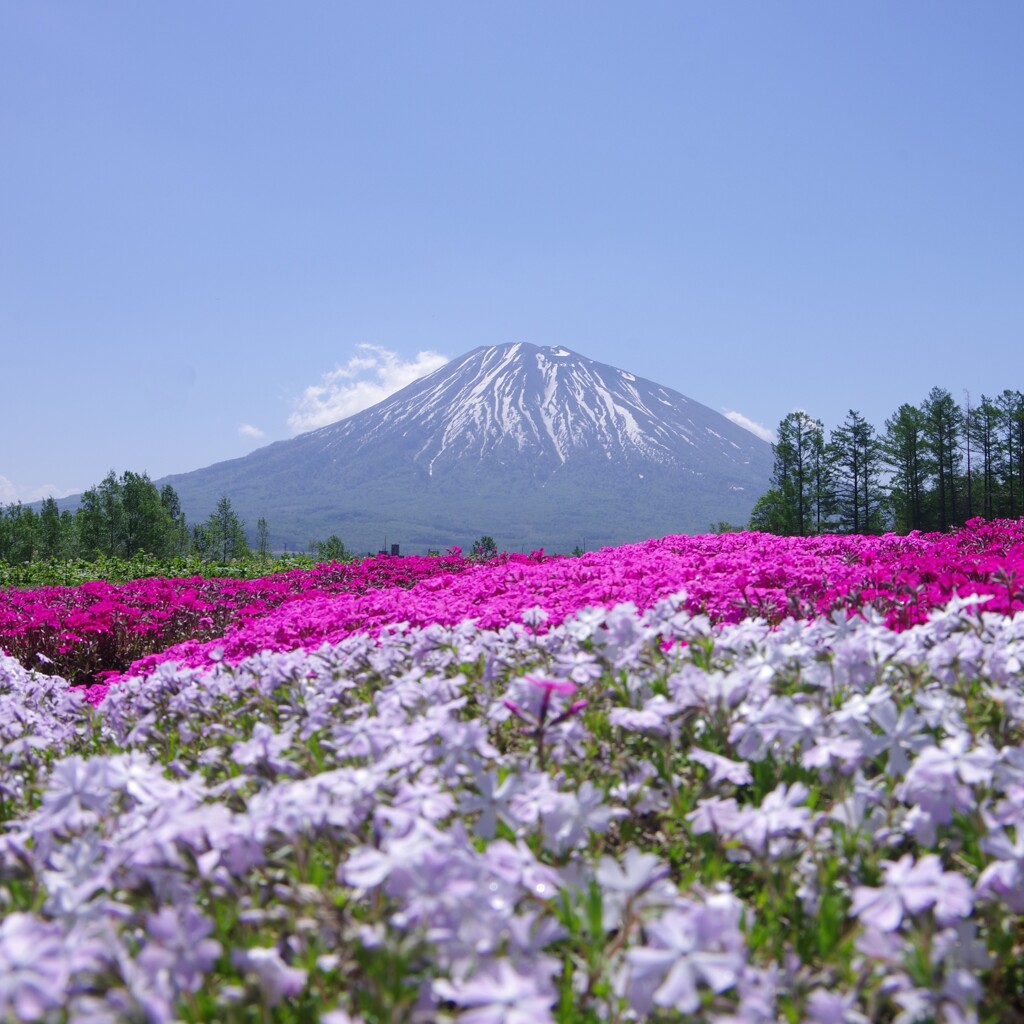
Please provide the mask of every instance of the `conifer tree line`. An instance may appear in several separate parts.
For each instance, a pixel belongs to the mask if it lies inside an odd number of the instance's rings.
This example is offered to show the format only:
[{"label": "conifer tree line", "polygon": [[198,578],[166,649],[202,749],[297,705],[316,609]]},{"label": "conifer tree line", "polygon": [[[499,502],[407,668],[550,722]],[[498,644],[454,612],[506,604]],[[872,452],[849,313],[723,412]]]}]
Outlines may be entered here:
[{"label": "conifer tree line", "polygon": [[748,527],[785,536],[840,532],[860,534],[950,530],[975,517],[1016,519],[1024,514],[1024,393],[1006,389],[994,398],[983,395],[977,403],[958,403],[949,391],[936,386],[919,406],[904,404],[886,420],[881,433],[853,409],[842,424],[826,434],[822,422],[799,410],[781,419],[773,449],[775,459],[770,490],[758,499]]},{"label": "conifer tree line", "polygon": [[[188,526],[177,494],[170,484],[158,489],[148,475],[127,471],[118,477],[112,470],[100,484],[84,492],[78,509],[61,511],[53,497],[43,501],[39,511],[17,502],[0,508],[0,561],[15,564],[52,559],[130,558],[142,552],[162,559],[193,554],[206,561],[226,563],[251,553],[244,527],[227,497],[220,498],[216,509],[205,522]],[[266,522],[261,519],[257,527],[257,543],[266,545]]]}]

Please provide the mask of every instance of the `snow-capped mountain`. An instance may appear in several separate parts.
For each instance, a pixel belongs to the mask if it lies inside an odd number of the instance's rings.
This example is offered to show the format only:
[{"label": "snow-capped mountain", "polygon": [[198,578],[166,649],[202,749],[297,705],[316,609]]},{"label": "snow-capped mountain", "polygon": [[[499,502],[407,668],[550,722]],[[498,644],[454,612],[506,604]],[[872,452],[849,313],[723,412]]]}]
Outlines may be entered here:
[{"label": "snow-capped mountain", "polygon": [[259,450],[245,457],[160,481],[173,484],[191,521],[204,518],[225,493],[251,528],[264,515],[276,545],[298,550],[333,533],[355,551],[376,550],[386,539],[414,552],[466,544],[487,533],[503,548],[560,550],[626,542],[666,533],[704,531],[720,519],[744,524],[756,499],[768,486],[772,463],[771,446],[718,413],[673,390],[561,348],[545,348],[520,343],[472,350],[371,408],[330,425]]}]

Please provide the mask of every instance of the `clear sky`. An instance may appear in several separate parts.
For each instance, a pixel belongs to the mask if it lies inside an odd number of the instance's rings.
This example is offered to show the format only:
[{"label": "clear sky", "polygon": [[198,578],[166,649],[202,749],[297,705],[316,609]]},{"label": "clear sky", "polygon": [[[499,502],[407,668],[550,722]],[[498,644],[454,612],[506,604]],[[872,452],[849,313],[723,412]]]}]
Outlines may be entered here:
[{"label": "clear sky", "polygon": [[929,0],[550,2],[348,2],[7,0],[0,12],[0,503],[81,491],[114,469],[161,475],[203,467],[346,414],[475,346],[519,341],[569,347],[771,429],[790,411],[803,407],[831,429],[854,407],[879,429],[902,402],[920,403],[936,384],[962,398],[1024,386],[1024,3]]}]

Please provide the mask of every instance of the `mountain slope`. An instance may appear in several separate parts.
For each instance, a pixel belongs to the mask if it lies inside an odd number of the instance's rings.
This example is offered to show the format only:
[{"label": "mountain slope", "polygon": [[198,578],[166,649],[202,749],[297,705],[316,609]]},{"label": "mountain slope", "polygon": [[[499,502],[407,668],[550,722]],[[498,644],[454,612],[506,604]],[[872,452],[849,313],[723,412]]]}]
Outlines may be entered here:
[{"label": "mountain slope", "polygon": [[158,481],[174,485],[190,522],[205,518],[225,493],[251,530],[258,516],[266,516],[274,545],[296,549],[336,532],[355,551],[376,550],[386,539],[412,551],[466,544],[486,532],[503,548],[563,550],[620,543],[673,532],[701,532],[718,519],[744,523],[757,497],[768,487],[772,461],[771,446],[710,409],[670,389],[568,351],[520,344],[475,349],[370,408],[326,427],[262,448],[247,456]]}]

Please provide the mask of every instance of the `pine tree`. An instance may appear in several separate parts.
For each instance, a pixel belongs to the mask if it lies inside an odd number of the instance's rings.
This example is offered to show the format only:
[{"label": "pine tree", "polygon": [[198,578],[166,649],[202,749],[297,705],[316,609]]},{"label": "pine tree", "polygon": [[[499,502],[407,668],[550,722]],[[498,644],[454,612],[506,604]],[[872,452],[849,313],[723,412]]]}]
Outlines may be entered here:
[{"label": "pine tree", "polygon": [[201,528],[201,540],[199,553],[202,557],[219,560],[224,563],[249,555],[249,548],[244,529],[244,524],[234,511],[230,499],[225,495],[219,499],[215,512],[211,514]]},{"label": "pine tree", "polygon": [[828,448],[836,483],[836,510],[840,526],[849,533],[864,534],[881,532],[883,527],[882,506],[882,492],[879,480],[881,465],[881,447],[874,428],[856,411],[850,409],[844,424],[831,432]]},{"label": "pine tree", "polygon": [[891,471],[889,502],[895,531],[903,533],[923,529],[925,525],[925,510],[924,506],[927,480],[930,472],[924,444],[924,417],[920,409],[910,404],[902,404],[894,415],[885,421],[886,430],[881,447],[881,458]]},{"label": "pine tree", "polygon": [[943,532],[960,521],[959,481],[962,467],[961,444],[964,426],[963,412],[947,390],[936,387],[932,389],[923,405],[925,449],[929,456],[934,475],[931,496],[932,513],[931,526]]},{"label": "pine tree", "polygon": [[802,410],[789,414],[780,421],[773,449],[775,458],[772,482],[781,499],[774,514],[786,534],[803,536],[821,531],[827,488],[825,482],[824,435],[822,423]]}]

